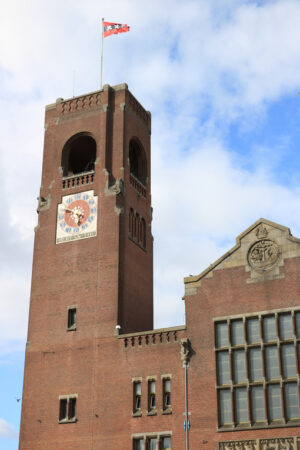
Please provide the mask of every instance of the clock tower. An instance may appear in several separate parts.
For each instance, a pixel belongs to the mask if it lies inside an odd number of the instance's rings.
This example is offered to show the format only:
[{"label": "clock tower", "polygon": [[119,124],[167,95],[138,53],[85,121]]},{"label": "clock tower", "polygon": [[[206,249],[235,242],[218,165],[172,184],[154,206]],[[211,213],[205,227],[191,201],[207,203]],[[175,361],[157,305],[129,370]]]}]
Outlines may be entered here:
[{"label": "clock tower", "polygon": [[[118,334],[139,332],[153,329],[153,240],[151,230],[151,193],[150,150],[151,116],[132,95],[126,84],[111,87],[106,84],[102,90],[67,100],[60,99],[46,107],[43,165],[40,195],[38,201],[38,223],[35,229],[35,239],[28,333],[25,367],[20,444],[20,449],[44,449],[49,447],[38,443],[42,435],[32,441],[33,434],[37,435],[47,409],[55,408],[53,415],[57,416],[57,393],[69,392],[70,379],[77,390],[80,383],[85,385],[86,402],[91,400],[96,367],[105,363],[100,359],[98,348]],[[72,406],[67,398],[66,408]],[[64,443],[61,448],[70,448]]]}]

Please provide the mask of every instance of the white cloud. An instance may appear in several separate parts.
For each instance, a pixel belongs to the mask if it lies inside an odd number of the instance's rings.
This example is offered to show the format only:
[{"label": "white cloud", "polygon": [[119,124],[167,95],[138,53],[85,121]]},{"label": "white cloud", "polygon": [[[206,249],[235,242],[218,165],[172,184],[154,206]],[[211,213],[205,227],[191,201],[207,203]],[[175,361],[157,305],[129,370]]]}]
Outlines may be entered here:
[{"label": "white cloud", "polygon": [[[60,97],[72,96],[72,81],[74,68],[76,72],[75,95],[99,88],[100,17],[130,24],[131,32],[107,39],[104,44],[104,80],[112,85],[127,80],[133,93],[152,113],[152,171],[154,215],[156,326],[183,322],[183,276],[201,271],[234,243],[234,237],[259,217],[264,216],[290,226],[294,234],[299,234],[299,181],[291,188],[285,187],[276,180],[274,163],[263,164],[271,158],[253,157],[251,169],[245,168],[242,162],[225,143],[228,126],[237,121],[249,130],[262,121],[270,102],[299,89],[300,55],[300,5],[298,1],[284,0],[261,2],[238,1],[172,0],[146,2],[139,0],[81,1],[5,0],[0,19],[0,120],[0,156],[2,208],[3,219],[0,224],[2,251],[0,258],[0,289],[7,294],[2,296],[3,312],[0,325],[1,354],[5,346],[12,349],[23,343],[26,332],[26,315],[29,292],[33,229],[36,222],[36,200],[39,190],[42,150],[44,105]],[[263,149],[266,155],[282,154],[284,149]]]},{"label": "white cloud", "polygon": [[13,426],[3,419],[0,418],[0,440],[1,438],[12,439],[17,439],[18,437],[18,433],[14,428]]}]

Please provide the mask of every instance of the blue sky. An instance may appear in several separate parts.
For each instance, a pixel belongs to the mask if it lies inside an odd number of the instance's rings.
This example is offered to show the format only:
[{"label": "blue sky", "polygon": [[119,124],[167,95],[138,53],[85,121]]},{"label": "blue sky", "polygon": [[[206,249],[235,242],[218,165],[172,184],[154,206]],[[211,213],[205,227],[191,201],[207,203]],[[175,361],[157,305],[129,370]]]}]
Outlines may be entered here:
[{"label": "blue sky", "polygon": [[2,205],[0,268],[1,307],[0,328],[0,450],[17,450],[21,403],[15,400],[21,397],[24,347],[26,336],[32,257],[33,229],[36,224],[36,198],[39,194],[43,141],[44,107],[59,97],[68,98],[99,89],[99,81],[101,18],[131,25],[131,32],[104,39],[104,82],[113,85],[126,81],[133,93],[144,106],[152,112],[152,189],[154,213],[153,228],[155,251],[155,327],[176,325],[184,322],[183,276],[199,273],[236,243],[234,238],[261,216],[290,227],[295,236],[300,236],[300,182],[299,178],[300,104],[300,2],[295,0],[248,1],[244,0],[163,0],[84,0],[3,0],[1,6],[0,29],[0,156]]}]

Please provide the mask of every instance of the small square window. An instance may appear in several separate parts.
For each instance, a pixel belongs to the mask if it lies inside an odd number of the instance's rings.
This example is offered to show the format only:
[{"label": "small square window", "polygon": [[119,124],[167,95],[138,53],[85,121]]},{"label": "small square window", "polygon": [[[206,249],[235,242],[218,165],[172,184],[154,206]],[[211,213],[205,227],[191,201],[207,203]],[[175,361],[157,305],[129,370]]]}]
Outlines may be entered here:
[{"label": "small square window", "polygon": [[76,328],[76,322],[77,308],[75,307],[70,307],[68,310],[68,330],[75,330]]},{"label": "small square window", "polygon": [[77,400],[76,396],[72,395],[73,396],[63,396],[60,398],[59,413],[59,422],[75,422],[76,420],[76,400]]}]

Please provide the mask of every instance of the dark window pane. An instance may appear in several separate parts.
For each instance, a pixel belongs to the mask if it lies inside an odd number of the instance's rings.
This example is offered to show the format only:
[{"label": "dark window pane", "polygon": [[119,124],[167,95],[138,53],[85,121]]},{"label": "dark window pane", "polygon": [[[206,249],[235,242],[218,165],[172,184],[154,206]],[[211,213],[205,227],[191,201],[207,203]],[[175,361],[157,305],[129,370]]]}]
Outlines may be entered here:
[{"label": "dark window pane", "polygon": [[243,350],[235,350],[233,353],[233,366],[234,378],[234,382],[237,383],[245,382],[246,380],[246,374],[245,355],[245,351]]},{"label": "dark window pane", "polygon": [[216,345],[217,347],[221,347],[228,346],[228,327],[226,322],[216,323]]},{"label": "dark window pane", "polygon": [[261,380],[263,376],[262,366],[262,362],[261,349],[259,348],[250,348],[249,351],[249,366],[250,380],[251,382]]},{"label": "dark window pane", "polygon": [[268,316],[263,318],[263,325],[264,341],[267,342],[274,340],[276,340],[277,335],[276,334],[275,316]]},{"label": "dark window pane", "polygon": [[259,322],[257,318],[252,318],[247,320],[247,339],[249,344],[256,343],[260,341],[260,337]]},{"label": "dark window pane", "polygon": [[162,449],[165,450],[171,450],[171,438],[169,437],[163,437],[162,440]]},{"label": "dark window pane", "polygon": [[300,312],[296,312],[295,314],[296,328],[296,332],[298,339],[300,336]]},{"label": "dark window pane", "polygon": [[265,348],[265,355],[266,371],[267,379],[274,379],[279,377],[279,368],[278,351],[276,346],[269,346]]},{"label": "dark window pane", "polygon": [[235,404],[236,422],[239,424],[248,422],[248,405],[247,392],[246,388],[236,388],[235,391]]},{"label": "dark window pane", "polygon": [[134,450],[144,450],[145,446],[144,448],[144,440],[142,439],[135,439],[134,442]]},{"label": "dark window pane", "polygon": [[261,386],[255,386],[251,388],[251,400],[252,414],[252,418],[254,422],[264,421],[265,419],[265,407],[264,394],[263,387]]},{"label": "dark window pane", "polygon": [[63,420],[67,418],[67,399],[61,399],[60,402],[60,411],[59,420]]},{"label": "dark window pane", "polygon": [[231,322],[231,331],[232,345],[239,345],[244,344],[244,330],[243,321],[241,320],[235,320]]},{"label": "dark window pane", "polygon": [[294,345],[292,344],[285,344],[281,346],[282,361],[283,373],[284,378],[289,378],[298,376],[297,375],[296,365],[295,354]]},{"label": "dark window pane", "polygon": [[288,314],[283,314],[279,315],[279,321],[280,339],[283,340],[288,339],[293,337],[293,330],[292,317],[290,313],[286,313]]},{"label": "dark window pane", "polygon": [[230,372],[229,359],[229,355],[228,351],[217,352],[217,362],[218,380],[218,384],[222,385],[225,384],[229,384],[230,382]]},{"label": "dark window pane", "polygon": [[233,423],[232,422],[232,412],[231,397],[231,393],[229,389],[224,389],[226,390],[221,389],[223,390],[219,390],[218,394],[219,400],[219,412],[220,426]]},{"label": "dark window pane", "polygon": [[299,398],[299,393],[297,383],[288,383],[284,385],[285,401],[287,419],[289,420],[294,419],[300,419]]},{"label": "dark window pane", "polygon": [[73,327],[75,326],[76,322],[76,308],[73,308],[68,310],[68,328]]},{"label": "dark window pane", "polygon": [[76,398],[70,398],[69,401],[69,420],[71,420],[75,418],[76,416]]},{"label": "dark window pane", "polygon": [[269,385],[267,390],[268,396],[269,417],[271,421],[278,420],[282,419],[282,410],[281,397],[280,386],[278,385]]}]

